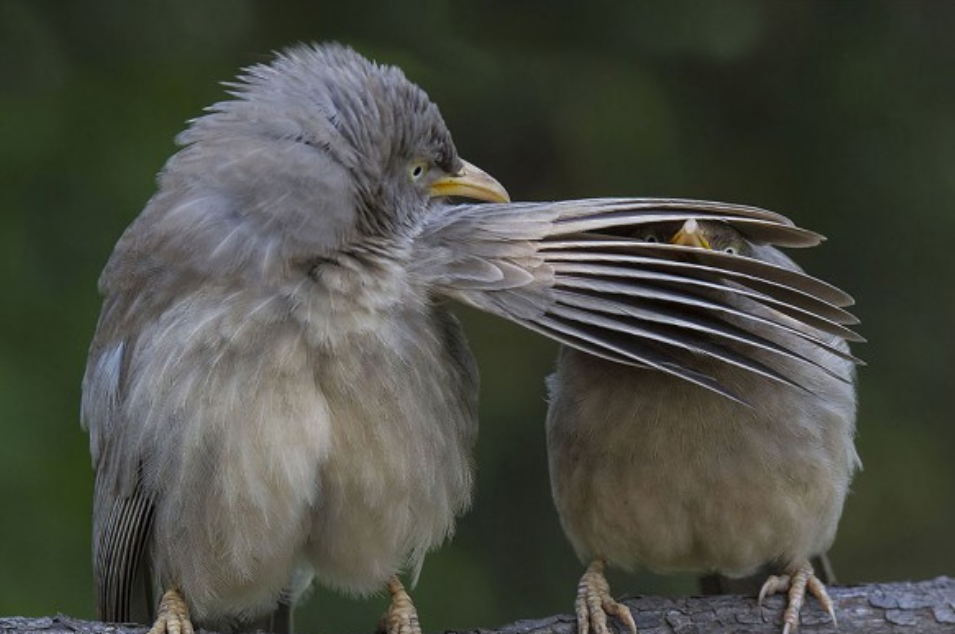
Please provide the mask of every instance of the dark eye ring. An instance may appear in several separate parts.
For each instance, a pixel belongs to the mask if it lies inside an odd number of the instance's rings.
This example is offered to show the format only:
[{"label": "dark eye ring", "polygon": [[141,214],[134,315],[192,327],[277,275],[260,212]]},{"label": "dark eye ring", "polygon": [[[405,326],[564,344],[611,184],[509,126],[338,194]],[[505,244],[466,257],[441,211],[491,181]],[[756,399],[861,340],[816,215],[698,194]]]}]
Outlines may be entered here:
[{"label": "dark eye ring", "polygon": [[643,238],[644,242],[651,243],[657,243],[660,241],[659,240],[655,235],[649,234]]}]

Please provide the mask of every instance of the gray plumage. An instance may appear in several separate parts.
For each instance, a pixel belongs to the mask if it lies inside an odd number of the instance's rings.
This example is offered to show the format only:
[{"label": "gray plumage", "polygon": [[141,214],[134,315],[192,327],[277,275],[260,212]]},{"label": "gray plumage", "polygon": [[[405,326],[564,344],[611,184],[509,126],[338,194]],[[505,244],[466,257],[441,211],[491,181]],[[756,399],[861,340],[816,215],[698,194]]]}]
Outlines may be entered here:
[{"label": "gray plumage", "polygon": [[[580,559],[610,564],[629,570],[639,565],[660,572],[691,571],[738,577],[750,575],[765,565],[786,573],[825,552],[832,544],[852,474],[860,465],[854,446],[856,409],[854,361],[838,328],[830,328],[823,347],[804,338],[822,323],[792,321],[790,331],[750,322],[747,331],[811,361],[807,363],[757,346],[740,351],[750,360],[763,363],[768,370],[793,379],[799,388],[725,364],[701,359],[696,367],[744,401],[740,403],[659,372],[621,366],[568,348],[561,350],[555,374],[549,379],[551,398],[547,421],[547,438],[553,496],[565,531]],[[798,273],[800,268],[773,246],[750,242],[724,225],[709,226],[718,239],[734,239],[733,257],[770,263]],[[749,317],[772,317],[775,309],[744,294],[704,288],[707,299],[718,298]],[[577,609],[582,629],[605,630],[603,611],[628,618],[612,600],[608,607]],[[724,318],[741,327],[745,322],[737,314]]]},{"label": "gray plumage", "polygon": [[[749,361],[749,347],[772,347],[764,356],[793,356],[759,331],[792,330],[787,311],[818,321],[821,331],[844,331],[846,296],[819,280],[773,266],[738,262],[739,258],[686,258],[686,248],[641,243],[620,233],[661,219],[718,218],[787,243],[814,244],[819,238],[775,214],[754,208],[693,201],[631,199],[509,204],[499,184],[460,160],[437,108],[395,68],[374,65],[349,49],[333,45],[290,49],[269,65],[254,66],[232,87],[234,99],[214,105],[178,138],[183,147],[163,168],[156,193],[119,241],[99,282],[105,300],[84,376],[82,412],[95,468],[94,561],[99,615],[107,621],[146,620],[159,593],[173,591],[181,600],[171,608],[164,596],[154,633],[168,628],[164,617],[219,628],[242,627],[274,610],[281,615],[314,577],[327,586],[354,593],[371,593],[388,583],[403,619],[419,629],[395,574],[419,571],[425,554],[452,534],[454,518],[469,506],[472,486],[471,450],[476,434],[477,372],[460,326],[437,298],[458,299],[610,360],[646,366],[734,397],[707,373],[725,362],[745,373],[765,374],[769,365]],[[761,299],[783,310],[758,319],[758,329],[745,314],[723,318],[731,303],[699,304],[680,289],[686,284],[722,287],[724,278],[750,283]],[[453,193],[502,203],[449,206],[440,199]],[[813,330],[801,347],[829,346],[827,337]],[[787,385],[803,373],[785,370],[771,379]],[[799,351],[807,360],[839,372],[843,368]]]}]

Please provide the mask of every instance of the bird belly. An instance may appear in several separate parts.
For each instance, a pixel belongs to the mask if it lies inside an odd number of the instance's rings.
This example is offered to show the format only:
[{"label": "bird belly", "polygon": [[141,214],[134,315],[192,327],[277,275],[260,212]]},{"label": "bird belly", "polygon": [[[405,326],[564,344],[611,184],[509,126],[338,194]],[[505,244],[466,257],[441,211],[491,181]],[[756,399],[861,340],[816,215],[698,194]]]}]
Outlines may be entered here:
[{"label": "bird belly", "polygon": [[[255,326],[249,326],[249,347],[233,342],[212,366],[208,362],[208,351],[182,350],[183,361],[166,371],[146,374],[157,378],[152,387],[170,381],[153,407],[166,410],[163,426],[146,427],[158,436],[148,444],[155,449],[142,469],[148,490],[158,491],[152,549],[155,571],[163,588],[176,587],[186,597],[197,622],[208,624],[228,623],[257,616],[270,610],[302,566],[301,551],[307,541],[309,513],[317,498],[318,470],[328,453],[331,420],[327,401],[315,385],[306,350],[300,344],[300,332],[288,326],[272,325],[267,339],[252,335]],[[157,357],[157,364],[170,357]]]},{"label": "bird belly", "polygon": [[456,517],[469,506],[472,486],[471,451],[477,426],[473,406],[476,386],[458,384],[444,349],[427,340],[409,340],[406,333],[391,345],[364,345],[363,352],[336,360],[333,372],[323,372],[321,380],[334,421],[327,460],[323,463],[319,480],[319,500],[312,512],[307,557],[320,583],[349,592],[364,593],[379,591],[390,576],[408,569],[416,578],[426,553],[451,535]]},{"label": "bird belly", "polygon": [[[796,498],[784,492],[786,484],[777,481],[771,470],[702,463],[684,468],[674,468],[662,462],[650,459],[624,473],[596,473],[591,483],[593,501],[576,531],[590,551],[617,565],[630,569],[639,564],[658,571],[717,571],[732,576],[747,574],[765,563],[795,559],[798,552],[815,553],[823,550],[831,536],[827,508],[833,505],[836,491],[818,491]],[[624,492],[613,496],[597,491],[597,487]]]},{"label": "bird belly", "polygon": [[[347,440],[336,445],[334,453],[342,456],[330,459],[323,467],[320,502],[313,511],[306,555],[318,580],[325,585],[348,592],[362,594],[380,591],[389,577],[409,568],[416,578],[426,553],[452,534],[455,517],[467,506],[470,496],[470,473],[448,464],[444,457],[420,451],[422,446],[446,444],[449,439],[386,435],[350,446]],[[462,455],[462,467],[468,464],[466,456]]]},{"label": "bird belly", "polygon": [[[406,563],[418,570],[425,552],[450,535],[455,517],[469,505],[472,479],[470,453],[476,430],[475,408],[476,386],[463,379],[471,357],[451,362],[442,337],[409,338],[405,329],[391,338],[387,321],[373,335],[345,339],[337,350],[310,346],[298,325],[269,321],[265,331],[249,320],[226,326],[218,316],[230,307],[212,306],[208,327],[227,334],[214,364],[207,363],[211,351],[187,344],[203,338],[191,331],[171,341],[178,329],[162,323],[164,355],[143,355],[162,367],[143,369],[143,390],[132,395],[155,449],[142,471],[149,490],[158,491],[151,555],[162,587],[177,587],[186,598],[198,623],[219,625],[252,618],[271,610],[282,593],[312,573],[328,586],[356,592],[375,591]],[[419,324],[410,316],[399,322],[415,333],[436,324]]]}]

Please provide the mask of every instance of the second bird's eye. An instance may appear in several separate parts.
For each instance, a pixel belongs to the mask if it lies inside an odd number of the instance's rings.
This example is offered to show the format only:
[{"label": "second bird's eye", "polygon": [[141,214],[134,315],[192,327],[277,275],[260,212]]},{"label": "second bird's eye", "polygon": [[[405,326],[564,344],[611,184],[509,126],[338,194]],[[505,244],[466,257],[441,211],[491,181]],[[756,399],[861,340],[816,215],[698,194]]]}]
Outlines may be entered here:
[{"label": "second bird's eye", "polygon": [[735,247],[730,246],[723,249],[724,252],[731,255],[737,255],[740,251]]},{"label": "second bird's eye", "polygon": [[654,235],[653,234],[649,234],[645,236],[644,235],[643,241],[649,243],[657,243],[659,242],[658,238]]}]

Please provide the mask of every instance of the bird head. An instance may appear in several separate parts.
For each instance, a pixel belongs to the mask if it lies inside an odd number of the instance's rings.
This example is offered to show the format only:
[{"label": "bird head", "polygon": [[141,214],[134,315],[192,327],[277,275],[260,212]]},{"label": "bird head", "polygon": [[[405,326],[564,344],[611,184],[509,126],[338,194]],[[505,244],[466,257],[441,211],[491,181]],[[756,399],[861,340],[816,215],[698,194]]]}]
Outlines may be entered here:
[{"label": "bird head", "polygon": [[639,237],[646,242],[664,242],[675,245],[699,248],[724,252],[730,254],[752,256],[752,246],[742,233],[727,223],[709,220],[698,220],[691,218],[679,224],[665,223],[648,226]]},{"label": "bird head", "polygon": [[495,179],[460,158],[439,110],[398,68],[373,63],[347,47],[333,44],[294,47],[279,54],[272,63],[252,66],[229,86],[232,99],[215,104],[176,139],[184,148],[168,162],[160,177],[159,190],[140,221],[152,225],[149,235],[175,237],[186,257],[195,254],[196,265],[220,273],[256,266],[264,270],[298,260],[327,257],[359,245],[411,239],[435,198],[458,196],[487,201],[508,201],[508,194]]}]

